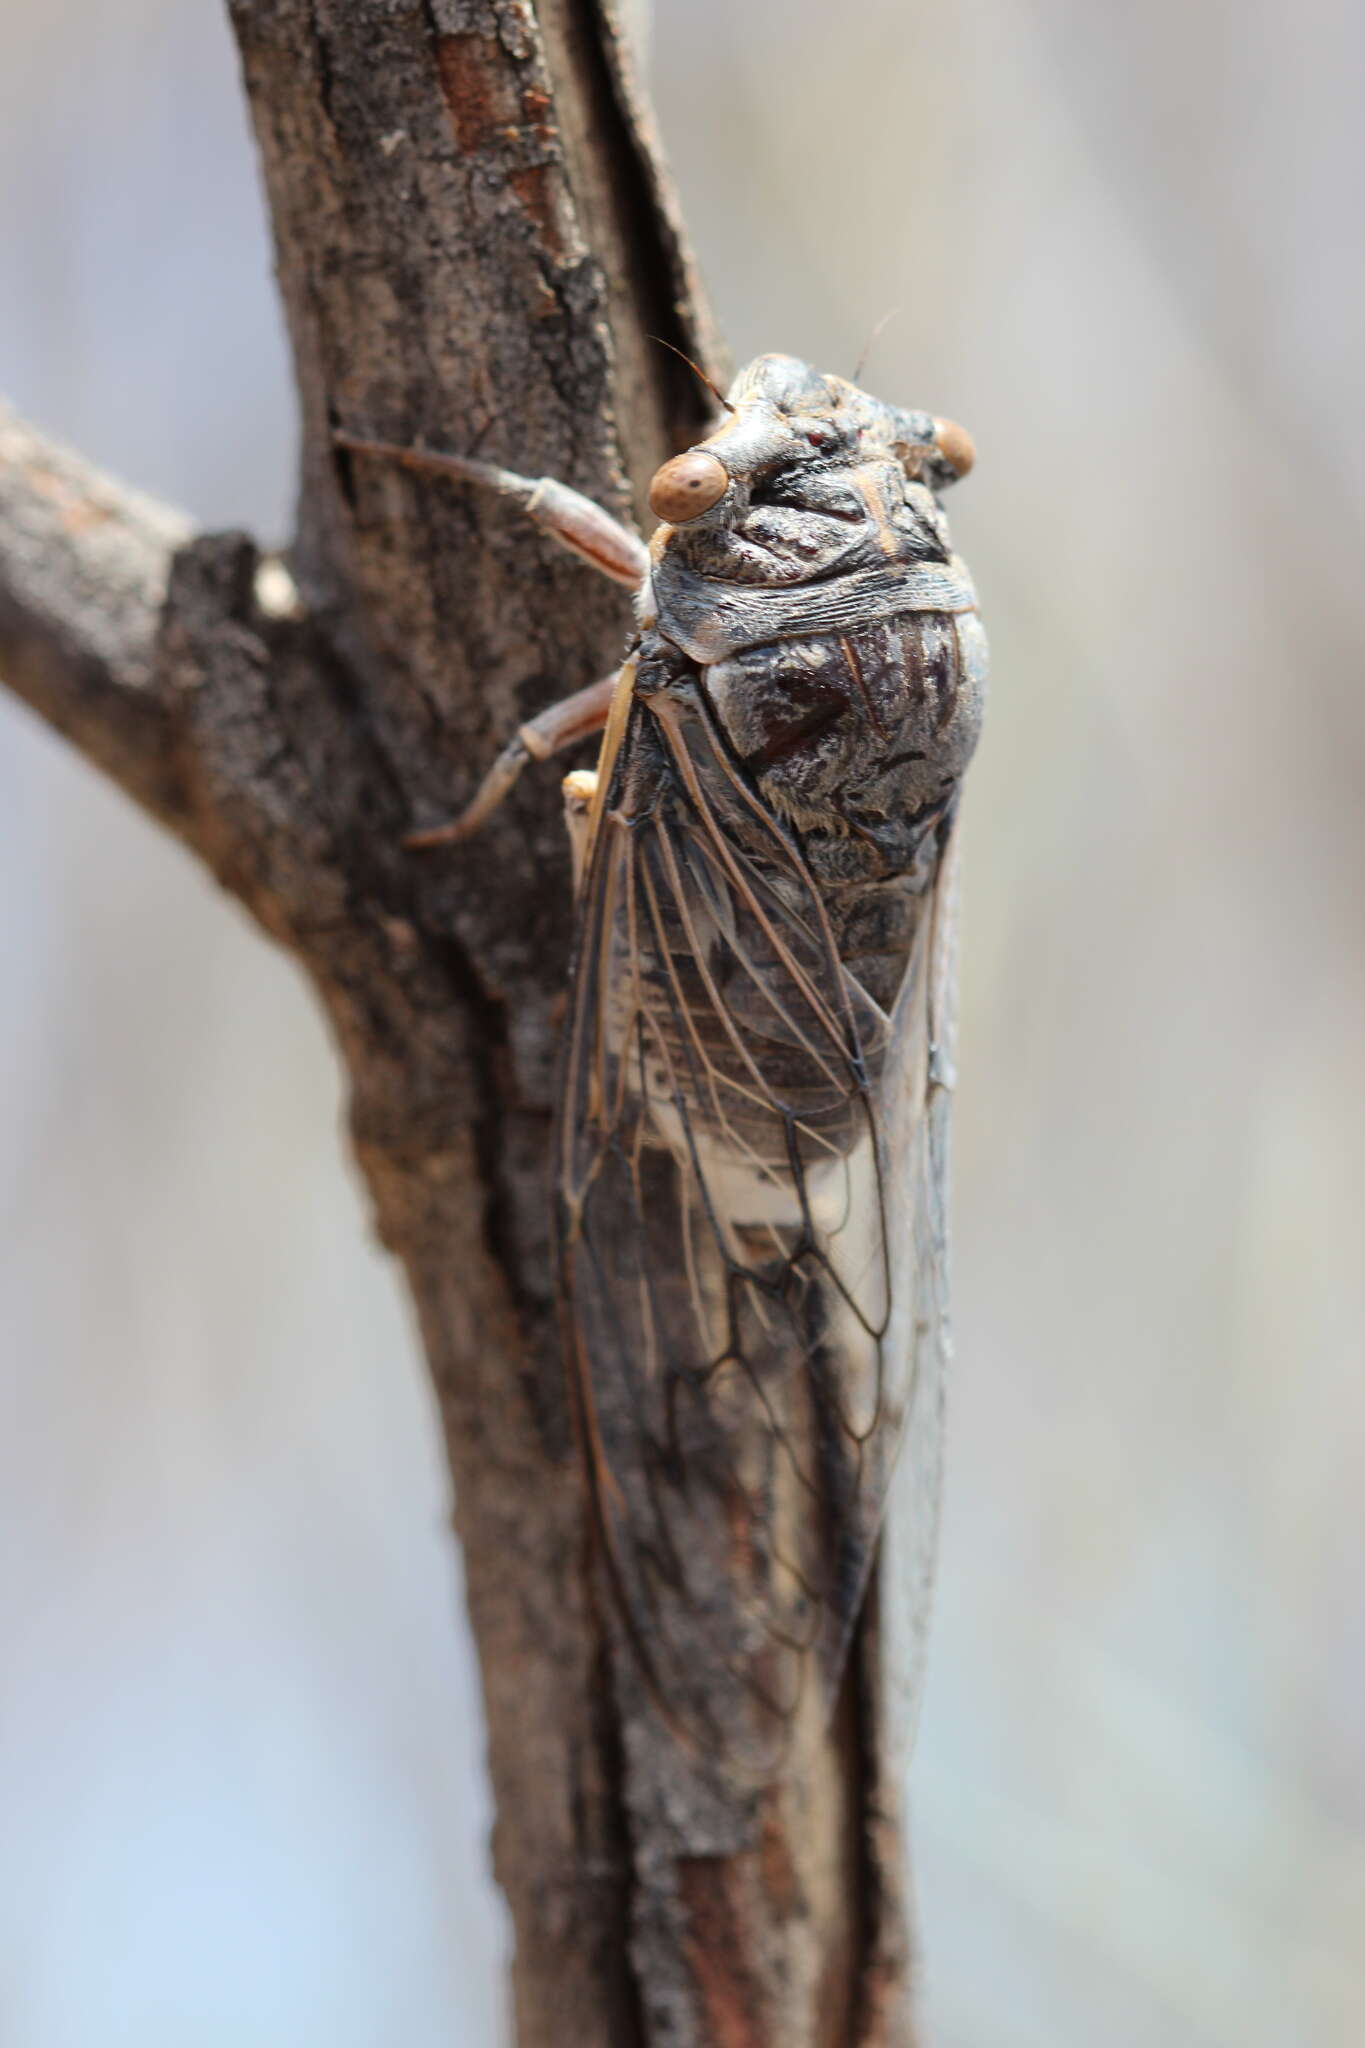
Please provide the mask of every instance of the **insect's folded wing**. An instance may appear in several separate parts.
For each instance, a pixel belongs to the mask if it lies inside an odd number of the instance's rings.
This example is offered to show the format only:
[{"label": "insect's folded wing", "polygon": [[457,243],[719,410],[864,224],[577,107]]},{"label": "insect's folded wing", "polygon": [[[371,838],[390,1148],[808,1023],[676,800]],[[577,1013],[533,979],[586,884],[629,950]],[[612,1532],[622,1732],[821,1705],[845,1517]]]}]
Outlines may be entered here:
[{"label": "insect's folded wing", "polygon": [[907,980],[893,1016],[891,1044],[879,1106],[892,1171],[888,1175],[888,1231],[897,1249],[897,1278],[887,1345],[900,1422],[885,1470],[881,1555],[882,1717],[893,1750],[908,1751],[919,1717],[937,1550],[941,1493],[945,1376],[950,1354],[948,1275],[948,1157],[956,1049],[957,841],[955,830],[943,850],[923,925],[923,973]]},{"label": "insect's folded wing", "polygon": [[892,1133],[879,1125],[888,1021],[842,970],[814,885],[786,839],[746,793],[703,763],[673,781],[645,816],[605,815],[584,891],[560,1130],[562,1278],[584,1429],[609,1565],[638,1656],[668,1713],[696,1738],[761,1771],[778,1766],[797,1715],[829,1706],[859,1609],[922,1343],[926,1292],[907,1263],[935,1257],[920,1225],[925,1181],[933,1175],[926,1118],[931,904],[913,950],[895,1026],[920,1078],[901,1077]]}]

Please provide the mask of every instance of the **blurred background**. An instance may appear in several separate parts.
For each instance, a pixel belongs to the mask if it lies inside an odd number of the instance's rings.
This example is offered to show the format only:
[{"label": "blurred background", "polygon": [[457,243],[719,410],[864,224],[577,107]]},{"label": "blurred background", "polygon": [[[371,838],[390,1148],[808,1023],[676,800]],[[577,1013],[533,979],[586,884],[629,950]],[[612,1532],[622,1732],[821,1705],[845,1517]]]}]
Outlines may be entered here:
[{"label": "blurred background", "polygon": [[[698,250],[737,358],[778,347],[848,374],[882,313],[867,382],[971,426],[981,461],[950,507],[993,632],[995,701],[969,789],[956,1194],[956,1363],[941,1591],[914,1792],[930,2038],[937,2048],[1358,2048],[1365,2036],[1365,1193],[1361,543],[1365,14],[1345,0],[1163,0],[1141,9],[1066,0],[841,0],[656,0],[650,68]],[[19,709],[0,699],[0,1490],[0,2048],[483,2048],[502,2040],[506,1921],[489,1877],[482,1738],[433,1410],[398,1290],[337,1159],[339,1092],[332,1054],[300,982],[181,855]],[[199,0],[0,0],[0,386],[46,428],[209,523],[288,532],[293,410],[255,175],[225,23]]]}]

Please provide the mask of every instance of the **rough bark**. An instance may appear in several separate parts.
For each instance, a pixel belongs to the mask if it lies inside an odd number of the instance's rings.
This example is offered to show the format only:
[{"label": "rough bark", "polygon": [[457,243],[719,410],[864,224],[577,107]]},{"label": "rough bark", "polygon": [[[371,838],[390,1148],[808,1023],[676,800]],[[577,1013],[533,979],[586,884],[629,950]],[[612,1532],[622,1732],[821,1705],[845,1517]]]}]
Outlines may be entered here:
[{"label": "rough bark", "polygon": [[910,2041],[900,1828],[883,1732],[875,1625],[869,1620],[836,1726],[809,1730],[783,1783],[760,1793],[684,1756],[645,1698],[601,1596],[554,1324],[546,1163],[557,1017],[568,959],[570,902],[555,775],[527,779],[474,847],[418,859],[401,848],[404,831],[447,815],[521,718],[611,667],[628,628],[628,603],[490,497],[336,449],[334,428],[477,453],[530,474],[554,473],[627,515],[659,459],[698,434],[705,394],[651,334],[716,363],[679,234],[610,16],[589,0],[231,0],[269,201],[301,399],[298,535],[286,569],[239,535],[201,537],[0,414],[0,667],[8,683],[196,851],[310,972],[351,1077],[351,1128],[384,1241],[405,1266],[441,1403],[484,1691],[497,1810],[494,1861],[515,1921],[514,2000],[521,2048],[600,2043],[617,2048],[865,2048]]}]

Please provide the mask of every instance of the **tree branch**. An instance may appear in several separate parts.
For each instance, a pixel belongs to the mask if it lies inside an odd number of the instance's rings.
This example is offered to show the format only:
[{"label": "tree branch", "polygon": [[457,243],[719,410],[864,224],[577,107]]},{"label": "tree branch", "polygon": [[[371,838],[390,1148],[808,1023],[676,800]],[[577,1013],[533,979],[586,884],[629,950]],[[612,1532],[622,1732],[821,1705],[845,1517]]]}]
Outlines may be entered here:
[{"label": "tree branch", "polygon": [[170,510],[123,488],[65,450],[44,440],[0,401],[0,653],[5,683],[162,821],[179,830],[186,800],[175,751],[173,721],[154,684],[157,633],[174,551],[188,536],[187,524]]},{"label": "tree branch", "polygon": [[658,461],[700,432],[704,394],[652,333],[715,365],[716,357],[617,32],[602,0],[230,0],[261,155],[301,399],[301,489],[291,582],[241,535],[188,540],[181,523],[6,424],[0,462],[0,667],[10,684],[198,852],[307,968],[331,1019],[350,1078],[352,1131],[384,1241],[404,1263],[441,1402],[484,1688],[497,1812],[494,1859],[516,1923],[515,2001],[522,2048],[574,2042],[678,2048],[902,2048],[910,2040],[899,1821],[882,1719],[876,1625],[870,1617],[835,1728],[807,1730],[788,1776],[762,1793],[681,1752],[618,1649],[598,1578],[555,1330],[546,1165],[558,1010],[567,969],[570,902],[554,778],[526,778],[475,846],[420,860],[401,849],[404,831],[447,815],[520,720],[620,657],[629,605],[486,494],[339,450],[335,429],[452,449],[567,481],[626,514]]}]

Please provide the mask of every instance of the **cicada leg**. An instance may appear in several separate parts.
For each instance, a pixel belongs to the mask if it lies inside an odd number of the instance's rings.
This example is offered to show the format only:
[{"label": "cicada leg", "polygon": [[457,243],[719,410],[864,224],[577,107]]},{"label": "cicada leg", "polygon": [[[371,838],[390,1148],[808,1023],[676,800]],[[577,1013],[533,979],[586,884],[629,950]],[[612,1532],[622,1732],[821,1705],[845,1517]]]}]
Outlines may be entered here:
[{"label": "cicada leg", "polygon": [[546,761],[560,751],[601,731],[606,724],[619,672],[614,672],[551,706],[520,727],[514,739],[500,753],[467,808],[451,822],[407,835],[403,843],[410,849],[424,849],[457,843],[477,832],[504,799],[529,761]]},{"label": "cicada leg", "polygon": [[[407,468],[443,475],[491,489],[516,501],[537,524],[570,551],[614,581],[638,589],[649,568],[649,553],[640,538],[579,492],[551,478],[527,478],[474,458],[381,441],[339,430],[333,436],[336,445],[351,452],[394,461]],[[478,830],[506,796],[529,761],[542,761],[605,727],[617,677],[614,673],[558,702],[522,726],[495,761],[469,806],[453,821],[406,836],[408,848],[423,849],[457,843]]]},{"label": "cicada leg", "polygon": [[339,430],[333,436],[336,445],[353,453],[395,461],[405,467],[474,483],[512,499],[540,526],[567,549],[611,579],[634,589],[639,587],[649,567],[648,551],[640,538],[580,492],[551,478],[528,478],[473,458],[381,441]]}]

